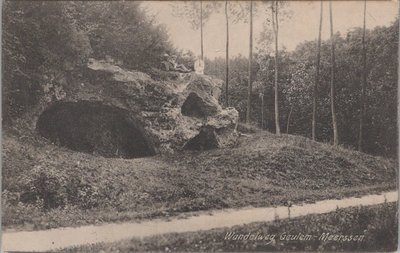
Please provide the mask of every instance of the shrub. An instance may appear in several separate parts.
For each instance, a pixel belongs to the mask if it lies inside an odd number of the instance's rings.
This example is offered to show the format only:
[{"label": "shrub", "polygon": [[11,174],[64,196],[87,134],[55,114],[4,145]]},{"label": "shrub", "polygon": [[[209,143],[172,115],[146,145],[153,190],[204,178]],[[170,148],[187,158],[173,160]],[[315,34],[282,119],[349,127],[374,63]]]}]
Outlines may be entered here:
[{"label": "shrub", "polygon": [[[43,203],[43,208],[46,210],[66,206],[67,204],[72,205],[76,205],[83,209],[87,209],[98,206],[100,194],[97,188],[84,180],[70,175],[65,169],[61,170],[51,166],[42,166],[38,165],[33,168],[31,173],[22,177],[21,182],[21,195],[20,199],[23,203],[32,204],[38,203],[38,201]],[[73,171],[68,171],[72,174]]]},{"label": "shrub", "polygon": [[30,175],[27,175],[22,178],[23,188],[21,196],[21,201],[25,203],[35,203],[39,200],[43,200],[43,208],[48,209],[63,206],[66,204],[67,196],[66,188],[67,182],[67,178],[64,173],[60,173],[50,166],[45,168],[37,164],[33,169]]}]

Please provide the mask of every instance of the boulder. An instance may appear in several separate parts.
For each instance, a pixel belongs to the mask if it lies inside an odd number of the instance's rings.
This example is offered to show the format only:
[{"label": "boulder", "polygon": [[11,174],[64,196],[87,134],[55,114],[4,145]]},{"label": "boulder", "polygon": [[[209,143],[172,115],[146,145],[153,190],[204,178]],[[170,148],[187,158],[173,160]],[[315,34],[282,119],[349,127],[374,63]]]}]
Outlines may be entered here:
[{"label": "boulder", "polygon": [[190,80],[189,84],[187,86],[187,91],[192,92],[200,93],[204,93],[211,97],[212,98],[209,99],[214,98],[215,103],[218,104],[218,100],[221,93],[221,89],[222,87],[223,81],[218,79],[213,78],[206,75],[198,74],[193,73]]},{"label": "boulder", "polygon": [[208,96],[203,93],[199,92],[190,92],[186,99],[185,100],[181,108],[181,113],[186,116],[199,118],[204,119],[208,118],[207,117],[215,115],[221,111],[221,109],[219,105],[213,101],[212,97]]}]

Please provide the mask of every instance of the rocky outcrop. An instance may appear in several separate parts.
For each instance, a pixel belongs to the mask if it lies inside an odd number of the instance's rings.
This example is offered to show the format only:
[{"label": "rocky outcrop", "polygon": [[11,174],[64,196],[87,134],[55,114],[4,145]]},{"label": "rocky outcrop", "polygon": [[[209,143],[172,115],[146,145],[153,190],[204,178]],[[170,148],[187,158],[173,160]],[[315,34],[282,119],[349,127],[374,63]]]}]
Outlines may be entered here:
[{"label": "rocky outcrop", "polygon": [[[176,80],[164,81],[156,81],[146,74],[135,71],[129,71],[109,63],[92,59],[85,70],[78,74],[69,78],[68,83],[64,88],[66,95],[48,105],[44,112],[49,111],[53,105],[64,108],[76,108],[70,103],[82,103],[88,105],[91,109],[84,109],[87,117],[94,121],[89,124],[82,124],[95,128],[82,131],[77,131],[81,126],[73,126],[74,122],[86,122],[82,119],[58,123],[47,136],[58,136],[56,142],[67,133],[73,136],[67,131],[60,129],[62,136],[56,131],[64,125],[75,129],[74,136],[82,132],[87,133],[94,131],[101,132],[93,135],[98,137],[92,138],[87,142],[118,137],[118,141],[113,142],[126,146],[108,146],[90,143],[84,143],[90,147],[101,146],[106,154],[119,153],[125,153],[136,148],[132,141],[125,142],[123,136],[112,134],[113,129],[127,131],[128,126],[132,126],[135,134],[126,135],[126,138],[134,138],[141,134],[140,141],[144,143],[157,153],[167,153],[183,149],[200,150],[223,147],[233,145],[236,140],[236,128],[238,120],[238,112],[233,108],[223,109],[218,102],[222,81],[208,76],[192,73],[183,75]],[[107,115],[87,115],[97,105],[103,108],[107,108]],[[122,127],[111,122],[103,123],[109,119],[127,122]],[[111,116],[112,108],[118,108],[118,117]],[[106,129],[107,137],[101,137],[103,129]],[[60,103],[69,103],[69,106],[59,106]],[[124,157],[136,157],[134,153]],[[70,115],[70,113],[63,111],[64,115]],[[62,121],[64,117],[55,117]],[[42,114],[50,117],[47,112]],[[130,149],[123,149],[128,145]],[[95,122],[101,118],[101,122]],[[110,152],[106,152],[109,147]]]},{"label": "rocky outcrop", "polygon": [[218,113],[220,108],[219,108],[210,100],[208,96],[205,96],[195,92],[191,92],[187,97],[181,108],[181,111],[183,115],[203,119],[207,118],[208,116],[212,116]]}]

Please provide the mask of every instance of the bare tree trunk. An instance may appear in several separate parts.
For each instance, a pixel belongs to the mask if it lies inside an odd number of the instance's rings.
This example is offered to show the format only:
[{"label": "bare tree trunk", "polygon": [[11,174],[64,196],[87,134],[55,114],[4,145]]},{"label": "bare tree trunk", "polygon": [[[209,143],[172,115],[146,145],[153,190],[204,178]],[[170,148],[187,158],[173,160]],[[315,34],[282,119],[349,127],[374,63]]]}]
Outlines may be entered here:
[{"label": "bare tree trunk", "polygon": [[203,40],[203,1],[200,1],[200,23],[201,39],[201,58],[204,62],[204,57]]},{"label": "bare tree trunk", "polygon": [[[265,104],[264,100],[266,87],[265,88],[266,84],[267,83],[263,84],[262,97],[262,103],[261,107],[262,117],[262,129],[266,129],[267,125],[264,114],[265,114]],[[266,73],[265,80],[268,80],[269,78],[269,74],[270,58],[268,58],[266,62]]]},{"label": "bare tree trunk", "polygon": [[329,4],[330,10],[330,21],[331,53],[331,79],[330,83],[331,89],[331,107],[332,119],[333,129],[334,145],[338,145],[339,142],[338,137],[337,121],[335,103],[336,88],[335,85],[335,43],[333,31],[333,25],[332,4],[332,0],[330,0]]},{"label": "bare tree trunk", "polygon": [[249,44],[249,53],[248,72],[248,93],[247,104],[246,119],[246,123],[249,124],[250,122],[251,101],[252,87],[252,59],[253,39],[253,2],[254,1],[250,0],[250,25]]},{"label": "bare tree trunk", "polygon": [[261,96],[261,128],[264,129],[264,93],[261,93],[260,98]]},{"label": "bare tree trunk", "polygon": [[320,17],[319,26],[317,50],[316,68],[316,72],[315,81],[313,89],[313,103],[312,124],[312,140],[316,141],[316,123],[317,109],[317,105],[318,89],[320,77],[320,63],[321,43],[322,22],[323,18],[323,1],[321,0],[320,7]]},{"label": "bare tree trunk", "polygon": [[228,89],[229,77],[229,26],[228,7],[228,1],[226,0],[225,3],[225,9],[226,27],[226,61],[225,80],[225,106],[228,107],[229,105]]},{"label": "bare tree trunk", "polygon": [[366,0],[364,0],[364,12],[363,25],[362,46],[362,62],[363,66],[362,85],[361,89],[360,110],[360,114],[359,131],[358,146],[358,150],[361,151],[363,150],[363,128],[365,115],[366,113],[365,96],[367,84],[367,79],[366,58],[366,47],[365,43],[366,23]]},{"label": "bare tree trunk", "polygon": [[289,129],[291,116],[293,109],[293,105],[291,105],[290,110],[288,117],[286,131],[287,135],[289,133]]},{"label": "bare tree trunk", "polygon": [[[275,108],[275,121],[276,135],[280,135],[279,113],[279,97],[278,70],[279,72],[278,65],[278,58],[279,54],[278,49],[278,36],[279,30],[278,9],[278,1],[275,1],[271,4],[273,28],[275,37],[275,73],[274,82],[275,102],[274,100]],[[275,8],[273,5],[275,2]]]}]

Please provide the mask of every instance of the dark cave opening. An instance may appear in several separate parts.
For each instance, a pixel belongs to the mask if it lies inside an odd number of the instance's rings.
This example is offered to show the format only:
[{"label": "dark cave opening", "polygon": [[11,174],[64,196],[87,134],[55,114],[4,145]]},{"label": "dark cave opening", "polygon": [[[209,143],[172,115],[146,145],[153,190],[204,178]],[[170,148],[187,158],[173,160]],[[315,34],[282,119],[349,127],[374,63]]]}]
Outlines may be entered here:
[{"label": "dark cave opening", "polygon": [[142,127],[138,121],[126,110],[116,107],[105,105],[99,102],[81,101],[77,102],[60,102],[51,106],[43,112],[40,116],[36,126],[40,135],[50,140],[54,143],[60,146],[66,147],[72,150],[98,155],[105,157],[135,158],[151,156],[156,154],[154,146]]},{"label": "dark cave opening", "polygon": [[184,149],[189,150],[196,150],[200,151],[214,149],[218,148],[219,146],[217,135],[215,131],[212,127],[206,126],[208,127],[203,127],[200,131],[200,133],[190,140],[185,144]]},{"label": "dark cave opening", "polygon": [[208,115],[205,114],[207,113],[202,110],[203,106],[202,106],[204,102],[202,100],[196,93],[190,93],[188,97],[186,99],[181,108],[181,113],[186,116],[200,118],[204,118]]}]

